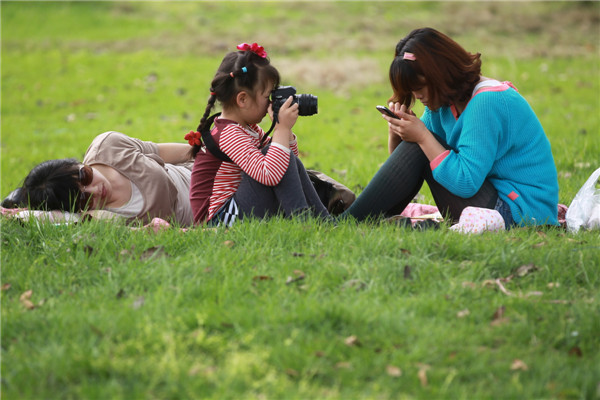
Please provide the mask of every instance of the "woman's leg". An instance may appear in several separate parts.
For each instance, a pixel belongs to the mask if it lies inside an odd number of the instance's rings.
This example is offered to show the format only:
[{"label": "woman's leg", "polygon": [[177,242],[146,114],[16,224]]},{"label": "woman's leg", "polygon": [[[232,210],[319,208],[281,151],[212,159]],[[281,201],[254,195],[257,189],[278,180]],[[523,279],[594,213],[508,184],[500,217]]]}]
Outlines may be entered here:
[{"label": "woman's leg", "polygon": [[[370,217],[399,215],[422,187],[424,179],[428,183],[436,204],[443,215],[450,217],[453,222],[457,222],[463,209],[469,206],[494,209],[498,198],[496,189],[489,181],[485,181],[481,188],[473,197],[465,199],[453,194],[433,179],[433,175],[429,165],[429,161],[420,148],[416,143],[401,142],[352,205],[341,215],[351,215],[360,221]],[[448,148],[444,142],[438,138],[443,145]]]},{"label": "woman's leg", "polygon": [[467,198],[462,198],[453,194],[440,184],[434,180],[432,172],[429,167],[425,171],[425,179],[429,186],[436,204],[441,214],[446,218],[450,218],[452,223],[457,223],[464,208],[469,206],[482,208],[495,209],[498,198],[497,190],[488,180],[484,181],[483,185],[473,197]]},{"label": "woman's leg", "polygon": [[429,168],[429,161],[420,148],[416,143],[401,142],[353,203],[340,217],[351,216],[360,221],[370,218],[399,214],[418,193],[424,181],[424,170]]}]

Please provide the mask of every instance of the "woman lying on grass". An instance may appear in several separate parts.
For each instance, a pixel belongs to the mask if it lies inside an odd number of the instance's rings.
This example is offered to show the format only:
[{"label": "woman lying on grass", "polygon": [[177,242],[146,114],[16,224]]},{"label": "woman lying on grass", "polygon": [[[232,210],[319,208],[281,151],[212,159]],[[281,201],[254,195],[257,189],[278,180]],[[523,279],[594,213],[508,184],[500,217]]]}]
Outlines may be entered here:
[{"label": "woman lying on grass", "polygon": [[[389,126],[389,157],[365,189],[344,215],[361,220],[373,217],[400,214],[419,191],[426,180],[439,210],[454,223],[458,222],[465,208],[480,210],[484,218],[492,213],[507,229],[515,225],[557,225],[558,181],[550,144],[540,123],[533,110],[511,83],[499,81],[482,76],[480,54],[470,54],[450,38],[430,28],[416,29],[397,44],[389,75],[393,91],[390,108],[398,117],[383,115]],[[426,107],[420,119],[410,109],[416,98]]]},{"label": "woman lying on grass", "polygon": [[158,144],[129,137],[119,132],[106,132],[96,137],[88,148],[82,163],[74,159],[62,159],[45,161],[33,168],[24,181],[23,186],[14,191],[2,203],[3,207],[23,207],[35,210],[74,212],[81,212],[95,218],[123,217],[130,221],[137,220],[148,222],[157,217],[185,226],[192,225],[193,217],[189,199],[189,192],[192,163],[189,153],[190,145],[181,143],[162,143]]}]

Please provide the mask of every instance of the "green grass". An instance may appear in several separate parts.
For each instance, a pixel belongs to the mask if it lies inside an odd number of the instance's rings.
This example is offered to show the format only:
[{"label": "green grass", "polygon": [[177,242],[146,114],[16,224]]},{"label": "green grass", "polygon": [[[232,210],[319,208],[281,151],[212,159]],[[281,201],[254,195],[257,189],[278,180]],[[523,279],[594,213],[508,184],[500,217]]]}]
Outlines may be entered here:
[{"label": "green grass", "polygon": [[[317,223],[279,220],[241,224],[230,230],[169,230],[155,234],[120,225],[99,223],[59,226],[1,220],[2,291],[1,390],[6,399],[206,398],[211,399],[431,399],[600,399],[600,255],[598,231],[567,234],[559,228],[525,229],[478,236],[459,235],[446,229],[416,233],[386,223],[330,226]],[[559,174],[560,202],[568,205],[588,176],[598,167],[600,120],[598,31],[599,3],[528,2],[524,3],[348,2],[344,3],[110,2],[47,3],[2,2],[1,196],[10,193],[34,165],[48,158],[81,157],[94,136],[109,129],[153,141],[179,141],[196,125],[208,96],[208,84],[223,54],[242,41],[263,43],[287,83],[319,97],[319,115],[301,118],[295,128],[305,164],[328,173],[359,192],[386,157],[386,127],[374,107],[390,96],[386,73],[395,43],[413,28],[428,25],[450,33],[469,50],[483,53],[485,75],[514,82],[538,114],[551,142]],[[518,268],[532,264],[535,268],[519,277]],[[30,290],[31,311],[20,297]],[[430,194],[424,189],[420,202],[433,203]]]}]

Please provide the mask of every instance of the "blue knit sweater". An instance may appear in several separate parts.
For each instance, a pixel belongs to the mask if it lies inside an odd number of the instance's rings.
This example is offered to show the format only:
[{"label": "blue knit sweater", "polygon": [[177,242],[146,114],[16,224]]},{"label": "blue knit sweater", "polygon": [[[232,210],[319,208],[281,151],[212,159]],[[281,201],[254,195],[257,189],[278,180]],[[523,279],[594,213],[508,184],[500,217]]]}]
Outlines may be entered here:
[{"label": "blue knit sweater", "polygon": [[491,90],[483,90],[473,97],[457,120],[450,107],[443,107],[434,112],[426,108],[422,119],[428,129],[445,140],[454,149],[432,162],[433,175],[436,180],[455,195],[465,198],[473,197],[487,178],[493,184],[502,200],[509,204],[515,222],[521,225],[557,224],[558,189],[557,174],[550,144],[536,115],[525,99],[514,88],[504,85]]}]

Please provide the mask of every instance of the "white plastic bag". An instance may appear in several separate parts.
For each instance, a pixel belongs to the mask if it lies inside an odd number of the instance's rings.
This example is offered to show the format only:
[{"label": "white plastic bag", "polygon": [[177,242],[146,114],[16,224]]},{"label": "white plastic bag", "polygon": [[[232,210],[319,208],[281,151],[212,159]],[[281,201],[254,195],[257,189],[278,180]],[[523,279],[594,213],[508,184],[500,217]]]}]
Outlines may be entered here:
[{"label": "white plastic bag", "polygon": [[566,213],[566,219],[567,229],[571,232],[578,232],[580,228],[591,229],[600,229],[600,190],[597,186],[600,175],[600,167],[589,178],[578,192],[569,207]]}]

